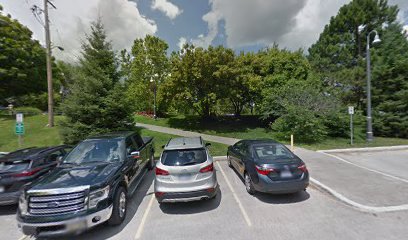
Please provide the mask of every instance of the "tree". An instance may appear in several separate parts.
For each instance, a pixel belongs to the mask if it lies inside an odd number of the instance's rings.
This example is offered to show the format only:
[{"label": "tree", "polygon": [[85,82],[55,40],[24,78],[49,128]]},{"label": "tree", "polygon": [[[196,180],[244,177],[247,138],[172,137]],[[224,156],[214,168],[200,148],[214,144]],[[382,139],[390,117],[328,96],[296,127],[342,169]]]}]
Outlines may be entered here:
[{"label": "tree", "polygon": [[[261,60],[261,66],[260,73],[263,78],[261,86],[261,92],[262,100],[260,106],[260,113],[262,114],[262,118],[273,120],[281,116],[280,92],[285,88],[286,90],[288,83],[307,82],[311,73],[311,67],[301,51],[292,52],[287,50],[281,50],[276,46],[272,47],[265,51],[258,53]],[[301,88],[299,91],[303,91]]]},{"label": "tree", "polygon": [[[168,72],[169,64],[167,56],[168,43],[157,37],[148,35],[143,39],[136,39],[132,47],[131,53],[122,52],[122,65],[124,70],[129,74],[126,83],[128,90],[126,94],[128,100],[132,105],[134,111],[141,111],[152,110],[153,106],[153,97],[154,88],[160,90],[160,85],[168,76]],[[159,106],[163,105],[163,101],[158,101],[159,109],[163,109]],[[160,91],[157,92],[160,96]]]},{"label": "tree", "polygon": [[119,82],[119,75],[118,66],[115,54],[112,49],[111,44],[106,38],[106,34],[100,20],[96,22],[92,23],[90,34],[86,36],[86,41],[82,46],[82,56],[73,78],[74,82],[70,86],[70,91],[62,106],[65,116],[65,120],[61,123],[62,127],[61,132],[66,143],[75,143],[91,135],[109,131],[121,130],[126,127],[125,123],[129,120],[129,115],[128,106],[123,99],[124,86]]},{"label": "tree", "polygon": [[225,95],[230,101],[234,110],[235,116],[240,116],[245,105],[249,105],[258,101],[260,97],[260,93],[261,77],[257,71],[260,65],[257,61],[257,55],[250,53],[242,53],[234,58],[235,60],[226,65],[221,65],[218,70],[213,75],[226,83],[220,87],[224,87],[223,92],[228,94]]},{"label": "tree", "polygon": [[13,20],[10,15],[3,16],[1,4],[0,7],[0,89],[0,102],[5,98],[19,96],[30,93],[39,93],[47,90],[45,57],[45,51],[37,40],[32,39],[32,33],[29,29],[22,25],[17,20]]},{"label": "tree", "polygon": [[[382,33],[381,27],[385,24],[393,24],[396,20],[398,10],[396,6],[389,6],[387,0],[354,0],[351,2],[341,7],[337,15],[331,18],[330,23],[326,25],[317,42],[310,47],[309,52],[309,59],[314,69],[321,74],[321,80],[334,91],[340,92],[344,103],[356,105],[358,108],[362,108],[365,97],[364,88],[365,84],[365,62],[363,59],[365,56],[366,36],[371,30],[375,29]],[[359,34],[358,29],[360,25],[366,25],[365,30]]]},{"label": "tree", "polygon": [[172,68],[171,72],[171,76],[166,84],[166,88],[168,92],[165,97],[172,100],[176,108],[181,109],[191,108],[202,117],[207,118],[215,114],[214,107],[220,99],[228,98],[228,92],[225,92],[225,85],[229,80],[217,75],[217,72],[221,67],[229,64],[234,61],[234,53],[231,49],[227,49],[221,46],[215,47],[211,46],[207,49],[186,44],[180,52],[172,54],[170,59]]},{"label": "tree", "polygon": [[373,87],[372,92],[372,98],[374,109],[374,134],[381,136],[388,136],[408,138],[408,42],[402,31],[402,27],[398,24],[393,24],[384,30],[381,36],[382,42],[380,45],[373,49],[373,59],[376,63],[373,68],[373,72],[372,83]]}]

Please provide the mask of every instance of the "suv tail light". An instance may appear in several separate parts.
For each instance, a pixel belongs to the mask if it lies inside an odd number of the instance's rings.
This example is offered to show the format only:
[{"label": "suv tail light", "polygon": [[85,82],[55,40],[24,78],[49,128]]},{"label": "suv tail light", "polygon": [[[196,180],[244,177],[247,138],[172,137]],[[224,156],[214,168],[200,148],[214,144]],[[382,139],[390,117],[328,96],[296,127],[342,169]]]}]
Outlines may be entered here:
[{"label": "suv tail light", "polygon": [[200,172],[203,173],[208,172],[212,172],[214,170],[213,163],[211,163],[211,164],[200,169]]},{"label": "suv tail light", "polygon": [[305,173],[309,171],[308,170],[305,164],[302,164],[302,165],[298,167],[298,169]]},{"label": "suv tail light", "polygon": [[12,177],[26,177],[31,176],[35,174],[41,170],[43,169],[41,168],[35,168],[37,169],[33,169],[30,171],[24,171],[20,173],[14,174],[13,173]]},{"label": "suv tail light", "polygon": [[161,169],[157,167],[156,166],[155,173],[157,175],[165,175],[163,176],[169,175],[169,172],[165,170]]},{"label": "suv tail light", "polygon": [[256,165],[255,166],[256,170],[259,174],[264,175],[268,175],[270,173],[275,171],[275,169],[271,168],[264,167]]}]

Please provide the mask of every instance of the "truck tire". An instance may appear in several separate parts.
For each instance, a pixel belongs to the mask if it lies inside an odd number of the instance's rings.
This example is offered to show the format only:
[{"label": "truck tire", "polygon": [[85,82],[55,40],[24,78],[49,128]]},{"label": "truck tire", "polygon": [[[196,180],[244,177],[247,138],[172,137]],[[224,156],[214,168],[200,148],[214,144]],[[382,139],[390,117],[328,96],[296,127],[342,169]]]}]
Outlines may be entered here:
[{"label": "truck tire", "polygon": [[152,154],[149,161],[148,166],[148,170],[152,170],[155,166],[154,153],[152,153]]},{"label": "truck tire", "polygon": [[109,220],[108,219],[108,224],[113,226],[120,225],[124,220],[126,216],[127,210],[127,199],[126,197],[127,195],[125,187],[119,186],[115,193],[113,201],[113,207],[112,214]]}]

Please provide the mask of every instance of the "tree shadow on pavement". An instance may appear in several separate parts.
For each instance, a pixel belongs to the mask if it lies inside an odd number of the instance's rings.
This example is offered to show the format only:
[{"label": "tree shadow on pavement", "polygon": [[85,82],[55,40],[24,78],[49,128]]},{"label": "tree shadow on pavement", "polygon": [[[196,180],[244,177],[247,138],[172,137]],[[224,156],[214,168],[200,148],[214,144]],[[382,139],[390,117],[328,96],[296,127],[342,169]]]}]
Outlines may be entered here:
[{"label": "tree shadow on pavement", "polygon": [[174,203],[161,203],[160,205],[160,209],[161,209],[163,213],[168,214],[180,215],[193,214],[210,211],[215,209],[218,208],[221,202],[222,197],[222,193],[223,192],[219,191],[214,199],[204,200],[200,201],[188,202],[182,203],[184,202]]},{"label": "tree shadow on pavement", "polygon": [[296,193],[290,194],[270,194],[257,192],[254,196],[259,200],[266,203],[273,204],[288,204],[306,201],[310,198],[310,194],[306,191],[301,191]]},{"label": "tree shadow on pavement", "polygon": [[16,214],[18,205],[16,204],[12,205],[10,205],[0,206],[0,216],[9,215],[14,215]]}]

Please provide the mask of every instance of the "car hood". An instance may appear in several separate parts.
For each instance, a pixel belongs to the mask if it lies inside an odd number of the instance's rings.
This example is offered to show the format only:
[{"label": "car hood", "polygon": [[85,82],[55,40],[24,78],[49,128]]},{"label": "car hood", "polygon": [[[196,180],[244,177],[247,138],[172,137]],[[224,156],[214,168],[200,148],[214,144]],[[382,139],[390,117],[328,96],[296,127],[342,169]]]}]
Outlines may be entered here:
[{"label": "car hood", "polygon": [[34,182],[30,187],[30,190],[39,190],[48,189],[65,188],[90,185],[91,189],[107,183],[118,170],[123,163],[95,163],[91,164],[78,166],[60,166],[58,167],[48,174]]}]

